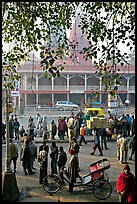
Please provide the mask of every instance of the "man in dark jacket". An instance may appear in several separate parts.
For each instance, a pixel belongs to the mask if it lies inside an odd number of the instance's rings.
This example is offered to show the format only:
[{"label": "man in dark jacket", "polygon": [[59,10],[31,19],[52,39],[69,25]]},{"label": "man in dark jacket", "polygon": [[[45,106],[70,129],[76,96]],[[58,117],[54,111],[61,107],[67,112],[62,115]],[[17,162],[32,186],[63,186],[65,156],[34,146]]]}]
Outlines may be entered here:
[{"label": "man in dark jacket", "polygon": [[[22,145],[21,152],[21,159],[24,172],[25,176],[26,175],[29,173],[29,175],[33,174],[36,172],[32,172],[31,165],[30,156],[30,152],[29,141],[27,138],[25,141],[25,144]],[[28,170],[28,173],[27,172]]]},{"label": "man in dark jacket", "polygon": [[64,184],[63,175],[61,171],[62,170],[63,170],[66,164],[67,160],[67,155],[62,146],[58,147],[58,158],[57,162],[58,168],[58,172],[62,180],[62,184],[63,182]]}]

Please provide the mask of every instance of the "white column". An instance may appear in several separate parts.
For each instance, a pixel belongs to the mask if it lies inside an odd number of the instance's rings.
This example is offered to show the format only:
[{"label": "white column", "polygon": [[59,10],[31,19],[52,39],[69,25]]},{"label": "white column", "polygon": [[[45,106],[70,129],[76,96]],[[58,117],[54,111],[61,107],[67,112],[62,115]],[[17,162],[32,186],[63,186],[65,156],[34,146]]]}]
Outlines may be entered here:
[{"label": "white column", "polygon": [[87,94],[85,92],[85,100],[84,98],[85,101],[85,105],[87,102]]},{"label": "white column", "polygon": [[54,107],[55,104],[54,99],[54,94],[52,94],[52,106]]},{"label": "white column", "polygon": [[24,85],[25,90],[27,90],[27,77],[25,73],[24,80],[25,84]]},{"label": "white column", "polygon": [[52,90],[54,90],[54,77],[52,77]]},{"label": "white column", "polygon": [[38,90],[38,79],[39,79],[37,74],[36,77],[36,90]]},{"label": "white column", "polygon": [[38,107],[39,103],[39,96],[40,95],[36,94],[36,104]]},{"label": "white column", "polygon": [[87,75],[85,73],[85,90],[87,90]]},{"label": "white column", "polygon": [[24,104],[26,108],[27,105],[27,94],[23,94],[25,95],[25,101]]},{"label": "white column", "polygon": [[67,99],[69,102],[69,93],[67,93]]},{"label": "white column", "polygon": [[127,99],[129,102],[129,83],[130,77],[127,77]]},{"label": "white column", "polygon": [[69,90],[69,81],[70,77],[69,79],[69,74],[67,74],[67,90]]}]

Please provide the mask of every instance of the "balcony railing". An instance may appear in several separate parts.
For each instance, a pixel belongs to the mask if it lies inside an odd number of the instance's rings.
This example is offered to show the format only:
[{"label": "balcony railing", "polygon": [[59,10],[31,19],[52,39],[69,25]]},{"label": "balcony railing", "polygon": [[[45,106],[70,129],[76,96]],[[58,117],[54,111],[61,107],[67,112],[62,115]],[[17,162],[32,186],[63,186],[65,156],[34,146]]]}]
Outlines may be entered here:
[{"label": "balcony railing", "polygon": [[[71,85],[69,88],[70,91],[73,91],[78,90],[83,91],[85,90],[85,86],[83,85]],[[55,85],[53,88],[53,90],[58,90],[62,91],[63,90],[67,90],[67,86],[66,85],[62,85],[58,86]],[[43,86],[38,86],[38,90],[52,90],[52,89],[51,85],[41,85]],[[99,91],[99,86],[92,85],[88,85],[86,90],[94,90],[98,89]],[[125,91],[127,90],[127,86],[119,86],[118,89],[118,91]],[[28,86],[27,85],[26,90],[36,90],[36,86]],[[129,92],[135,93],[135,86],[129,86]],[[21,90],[25,90],[25,86],[21,86]],[[102,85],[101,90],[104,90],[104,86],[103,87]]]}]

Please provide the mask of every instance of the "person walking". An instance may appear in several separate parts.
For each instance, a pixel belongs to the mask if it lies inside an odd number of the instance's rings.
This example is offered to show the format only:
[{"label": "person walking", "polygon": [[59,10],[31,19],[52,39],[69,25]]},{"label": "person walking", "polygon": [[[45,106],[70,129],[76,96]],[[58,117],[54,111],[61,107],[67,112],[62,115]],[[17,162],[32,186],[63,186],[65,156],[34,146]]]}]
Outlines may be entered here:
[{"label": "person walking", "polygon": [[82,140],[86,145],[87,143],[86,139],[85,141],[84,132],[84,124],[81,124],[80,131],[80,138],[79,145],[82,146]]},{"label": "person walking", "polygon": [[17,145],[13,142],[12,138],[10,138],[10,143],[9,147],[10,153],[10,166],[13,160],[14,169],[15,174],[16,172],[16,165],[18,157],[18,149]]},{"label": "person walking", "polygon": [[93,128],[94,132],[94,141],[93,152],[89,153],[92,155],[94,155],[97,148],[98,148],[99,152],[100,152],[99,156],[103,156],[103,154],[102,150],[100,146],[100,139],[99,130],[95,127]]},{"label": "person walking", "polygon": [[41,150],[39,152],[38,157],[38,161],[40,164],[40,168],[39,179],[39,183],[42,184],[43,178],[47,176],[48,161],[48,155],[49,147],[47,145],[43,145]]},{"label": "person walking", "polygon": [[100,131],[100,137],[101,147],[103,151],[103,145],[105,149],[106,150],[110,149],[107,147],[107,143],[106,134],[107,136],[106,128],[101,128]]},{"label": "person walking", "polygon": [[123,171],[118,177],[116,184],[116,188],[119,195],[119,202],[135,202],[135,198],[137,198],[136,192],[135,189],[135,179],[134,175],[130,172],[130,168],[128,164],[124,164],[123,167]]},{"label": "person walking", "polygon": [[63,170],[66,164],[67,160],[67,156],[66,152],[65,152],[63,147],[61,146],[59,147],[58,148],[58,159],[57,160],[58,172],[62,181],[62,183],[64,183],[62,171],[60,170]]},{"label": "person walking", "polygon": [[24,173],[26,176],[29,172],[29,175],[36,173],[34,172],[33,172],[31,167],[30,152],[29,141],[30,140],[26,139],[25,138],[24,143],[21,148],[21,154],[20,152],[21,156],[20,155],[22,163]]},{"label": "person walking", "polygon": [[58,152],[58,148],[55,141],[52,141],[51,148],[50,146],[51,150],[50,156],[51,160],[51,174],[57,174],[57,166]]}]

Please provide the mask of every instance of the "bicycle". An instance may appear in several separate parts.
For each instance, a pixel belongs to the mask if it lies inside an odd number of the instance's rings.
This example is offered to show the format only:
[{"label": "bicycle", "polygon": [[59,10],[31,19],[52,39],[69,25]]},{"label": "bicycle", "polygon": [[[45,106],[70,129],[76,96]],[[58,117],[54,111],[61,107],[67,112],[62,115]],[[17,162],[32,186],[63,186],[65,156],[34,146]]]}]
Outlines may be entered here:
[{"label": "bicycle", "polygon": [[[80,181],[78,181],[75,183],[73,183],[73,187],[81,187],[79,186],[89,187],[95,197],[101,200],[105,200],[106,199],[111,195],[112,191],[112,187],[108,180],[109,180],[109,177],[105,178],[106,175],[104,173],[105,170],[109,168],[110,168],[110,163],[108,159],[107,158],[103,158],[103,159],[97,161],[91,164],[90,165],[90,172],[82,177],[79,174]],[[62,181],[59,175],[55,174],[48,174],[43,180],[43,184],[42,184],[45,191],[52,195],[53,194],[60,190],[60,189],[62,185]],[[67,170],[66,169],[62,169],[63,180],[70,184],[70,182],[68,178]],[[102,165],[105,163],[106,163],[106,165]]]}]

